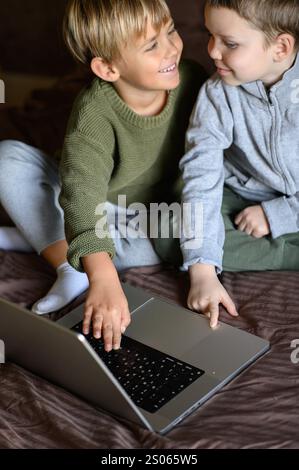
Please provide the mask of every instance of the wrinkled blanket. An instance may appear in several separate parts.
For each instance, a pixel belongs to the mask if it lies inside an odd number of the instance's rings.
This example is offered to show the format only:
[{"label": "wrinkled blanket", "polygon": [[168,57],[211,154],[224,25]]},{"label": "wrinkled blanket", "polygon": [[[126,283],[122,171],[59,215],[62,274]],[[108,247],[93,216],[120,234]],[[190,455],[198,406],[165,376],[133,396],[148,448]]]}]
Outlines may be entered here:
[{"label": "wrinkled blanket", "polygon": [[[236,302],[241,317],[235,320],[222,310],[221,317],[223,321],[263,337],[271,342],[271,351],[239,376],[167,435],[163,437],[152,433],[136,425],[110,416],[64,390],[36,376],[14,364],[7,364],[0,367],[0,448],[67,448],[71,449],[138,448],[170,449],[175,448],[299,448],[299,402],[298,398],[299,366],[291,362],[291,341],[299,337],[299,273],[286,273],[267,272],[261,273],[223,274],[223,283]],[[50,287],[55,274],[38,256],[0,252],[0,295],[27,308]],[[165,297],[178,304],[185,305],[188,283],[186,275],[164,266],[128,270],[121,277],[134,285]],[[53,321],[84,300],[83,295],[67,309],[48,317]]]}]

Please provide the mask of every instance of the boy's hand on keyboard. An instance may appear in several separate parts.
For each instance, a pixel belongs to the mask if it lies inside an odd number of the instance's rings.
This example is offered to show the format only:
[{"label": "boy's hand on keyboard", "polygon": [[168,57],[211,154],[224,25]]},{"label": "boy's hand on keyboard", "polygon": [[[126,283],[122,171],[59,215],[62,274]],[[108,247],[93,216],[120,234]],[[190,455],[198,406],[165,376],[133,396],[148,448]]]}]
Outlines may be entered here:
[{"label": "boy's hand on keyboard", "polygon": [[262,206],[260,205],[254,205],[246,208],[237,215],[235,219],[235,223],[237,226],[238,230],[244,232],[248,235],[257,238],[261,238],[270,234],[270,226],[267,218]]},{"label": "boy's hand on keyboard", "polygon": [[196,264],[191,266],[189,271],[190,275],[191,287],[189,293],[187,302],[190,309],[200,312],[210,317],[210,326],[214,329],[217,325],[219,314],[219,304],[222,304],[232,316],[239,316],[234,303],[227,292],[218,279],[214,266],[201,264]]},{"label": "boy's hand on keyboard", "polygon": [[93,332],[93,336],[97,339],[102,338],[105,344],[105,349],[108,353],[112,349],[120,349],[121,335],[124,332],[130,323],[131,319],[127,300],[122,288],[115,266],[107,253],[103,252],[89,255],[83,258],[83,265],[88,276],[90,285],[85,304],[83,327],[83,334],[88,334],[92,322]]},{"label": "boy's hand on keyboard", "polygon": [[96,339],[102,338],[104,342],[107,353],[113,349],[120,349],[121,335],[128,326],[131,320],[128,303],[119,281],[115,282],[106,278],[101,281],[91,282],[86,301],[85,306],[83,326],[83,333],[88,335],[92,323],[93,335]]}]

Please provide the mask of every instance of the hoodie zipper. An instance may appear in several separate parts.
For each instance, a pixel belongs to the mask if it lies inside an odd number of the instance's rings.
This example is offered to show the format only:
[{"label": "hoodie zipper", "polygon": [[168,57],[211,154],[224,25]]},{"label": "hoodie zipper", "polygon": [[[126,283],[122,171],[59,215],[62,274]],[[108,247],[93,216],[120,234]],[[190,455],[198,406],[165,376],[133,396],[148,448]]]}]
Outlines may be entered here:
[{"label": "hoodie zipper", "polygon": [[288,192],[287,187],[288,186],[286,177],[279,161],[276,142],[277,138],[276,139],[277,133],[277,126],[276,111],[275,100],[271,96],[271,91],[269,94],[267,93],[268,102],[268,106],[272,121],[271,130],[270,140],[272,160],[274,164],[274,168],[277,174],[283,179],[285,190],[285,194],[289,193]]}]

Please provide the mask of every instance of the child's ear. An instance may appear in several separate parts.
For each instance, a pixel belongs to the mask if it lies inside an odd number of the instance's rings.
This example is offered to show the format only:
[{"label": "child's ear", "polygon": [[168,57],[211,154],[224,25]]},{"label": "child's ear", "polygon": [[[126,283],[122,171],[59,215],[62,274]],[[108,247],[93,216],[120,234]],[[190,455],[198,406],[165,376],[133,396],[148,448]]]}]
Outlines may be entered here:
[{"label": "child's ear", "polygon": [[100,78],[108,82],[113,82],[117,81],[119,77],[119,73],[117,68],[103,59],[99,57],[97,57],[92,59],[91,64],[91,69],[94,74]]},{"label": "child's ear", "polygon": [[281,62],[291,55],[294,51],[295,47],[295,38],[290,34],[286,33],[282,33],[276,38],[275,53],[275,61],[277,62]]}]

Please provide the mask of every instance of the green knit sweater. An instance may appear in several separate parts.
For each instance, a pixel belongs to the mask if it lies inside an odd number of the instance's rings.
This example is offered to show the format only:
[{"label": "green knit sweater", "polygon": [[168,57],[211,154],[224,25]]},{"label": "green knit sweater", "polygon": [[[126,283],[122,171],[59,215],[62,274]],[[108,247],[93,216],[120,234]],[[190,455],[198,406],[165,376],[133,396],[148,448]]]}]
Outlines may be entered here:
[{"label": "green knit sweater", "polygon": [[96,224],[100,217],[95,212],[96,207],[107,200],[117,205],[119,195],[125,195],[127,199],[127,206],[133,202],[139,202],[148,206],[153,202],[165,202],[170,203],[178,199],[179,161],[184,153],[184,141],[190,115],[200,87],[206,78],[202,68],[194,62],[182,61],[180,66],[181,80],[179,87],[169,93],[166,106],[159,115],[152,117],[144,117],[137,114],[129,108],[119,96],[112,85],[98,79],[93,80],[90,86],[82,91],[74,103],[66,134],[60,167],[60,174],[62,185],[60,203],[64,211],[66,237],[69,244],[68,260],[75,269],[82,271],[81,257],[98,252],[108,252],[112,258],[115,253],[113,242],[110,237],[99,237],[95,231]]}]

